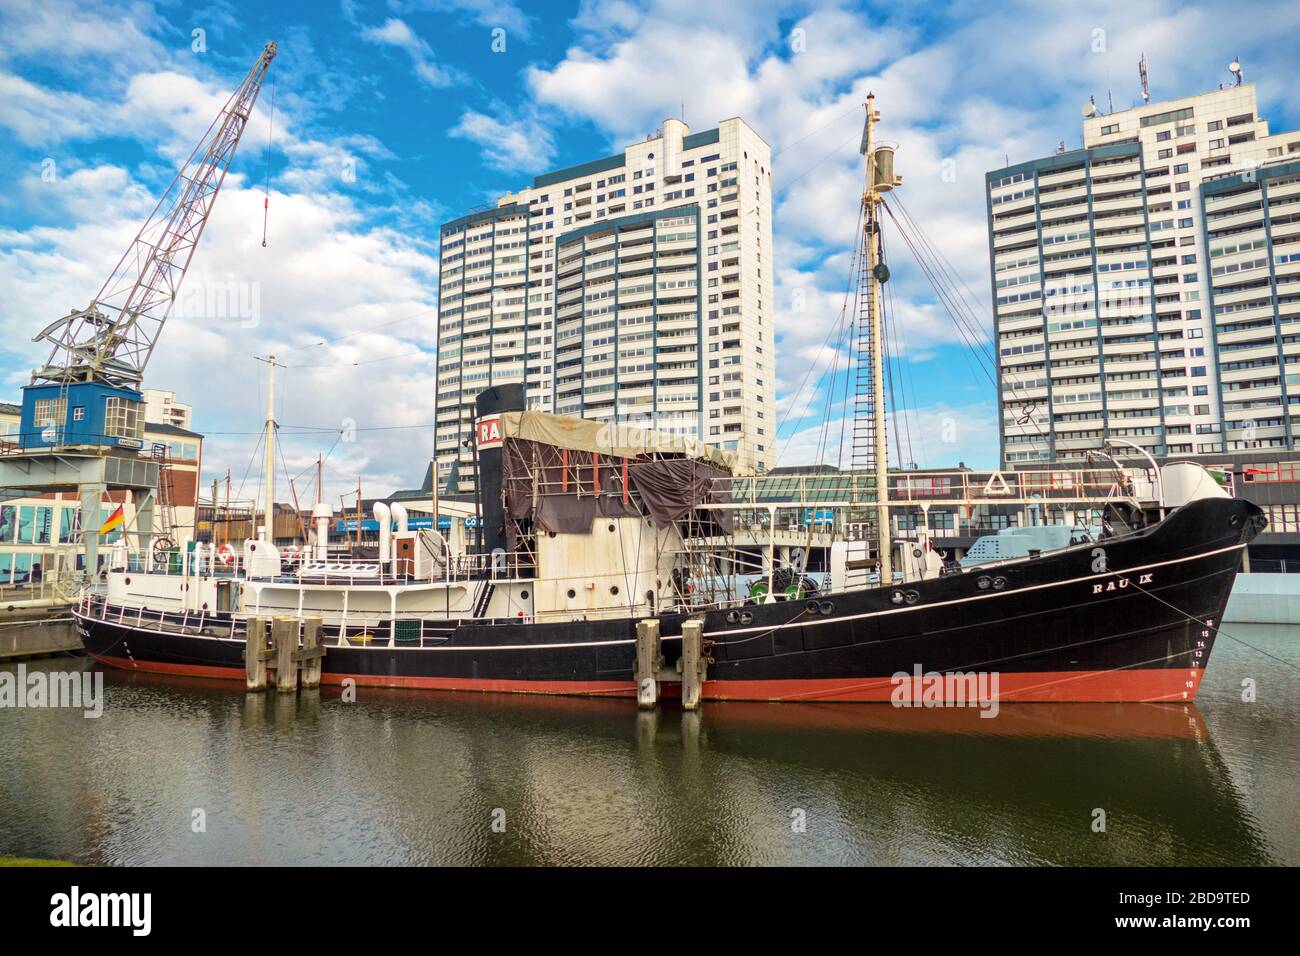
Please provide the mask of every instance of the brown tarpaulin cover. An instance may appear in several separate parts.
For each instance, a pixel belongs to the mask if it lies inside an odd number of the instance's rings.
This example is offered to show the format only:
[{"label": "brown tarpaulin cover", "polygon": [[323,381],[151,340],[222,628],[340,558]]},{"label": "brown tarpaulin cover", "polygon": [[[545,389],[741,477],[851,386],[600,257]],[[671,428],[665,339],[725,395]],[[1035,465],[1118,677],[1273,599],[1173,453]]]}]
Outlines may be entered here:
[{"label": "brown tarpaulin cover", "polygon": [[[663,459],[636,463],[629,468],[630,482],[658,527],[667,528],[673,521],[683,518],[698,505],[710,503],[726,503],[730,501],[730,493],[721,487],[714,491],[715,480],[726,477],[726,473],[702,461],[687,459]],[[729,535],[732,530],[732,511],[724,509],[710,511],[714,521]]]}]

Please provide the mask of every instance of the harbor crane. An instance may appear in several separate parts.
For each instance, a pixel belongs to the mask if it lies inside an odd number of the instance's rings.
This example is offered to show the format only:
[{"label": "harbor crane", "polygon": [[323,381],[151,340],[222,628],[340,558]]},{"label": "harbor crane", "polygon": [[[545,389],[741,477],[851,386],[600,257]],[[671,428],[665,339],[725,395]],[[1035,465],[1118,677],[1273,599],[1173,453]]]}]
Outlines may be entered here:
[{"label": "harbor crane", "polygon": [[158,487],[159,463],[137,456],[144,446],[143,374],[180,290],[278,47],[272,40],[265,47],[181,167],[90,304],[47,325],[32,340],[52,346],[46,363],[32,373],[30,384],[24,388],[17,448],[0,455],[0,485],[53,491],[77,488],[81,499],[81,528],[87,572],[95,572],[102,493],[111,489],[138,492],[136,527],[143,541],[152,533],[154,491]]},{"label": "harbor crane", "polygon": [[114,387],[138,386],[185,276],[278,46],[270,42],[193,150],[90,305],[50,324],[32,339],[51,343],[52,349],[46,364],[32,374],[32,382],[64,385],[92,382]]}]

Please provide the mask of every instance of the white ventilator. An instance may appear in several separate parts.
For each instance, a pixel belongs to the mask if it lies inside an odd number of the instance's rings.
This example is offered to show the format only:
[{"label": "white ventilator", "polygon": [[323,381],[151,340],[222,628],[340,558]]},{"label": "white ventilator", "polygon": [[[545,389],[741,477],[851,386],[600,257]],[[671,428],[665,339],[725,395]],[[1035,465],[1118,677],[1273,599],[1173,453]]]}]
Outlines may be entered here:
[{"label": "white ventilator", "polygon": [[373,514],[379,526],[379,548],[378,559],[381,565],[387,562],[391,556],[392,512],[386,503],[376,501],[373,506]]},{"label": "white ventilator", "polygon": [[315,557],[318,562],[326,562],[328,554],[328,535],[329,523],[333,515],[333,507],[325,502],[318,502],[313,506],[312,517],[316,526]]}]

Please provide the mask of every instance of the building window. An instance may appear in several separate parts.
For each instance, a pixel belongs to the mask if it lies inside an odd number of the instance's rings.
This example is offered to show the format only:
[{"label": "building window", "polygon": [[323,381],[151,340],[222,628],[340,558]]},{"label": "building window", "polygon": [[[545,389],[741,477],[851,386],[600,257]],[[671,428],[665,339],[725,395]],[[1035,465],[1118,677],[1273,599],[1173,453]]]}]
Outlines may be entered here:
[{"label": "building window", "polygon": [[119,397],[108,397],[105,403],[105,436],[138,439],[142,437],[143,418],[139,402]]},{"label": "building window", "polygon": [[66,399],[38,399],[34,404],[33,425],[38,429],[49,425],[62,426],[66,420]]}]

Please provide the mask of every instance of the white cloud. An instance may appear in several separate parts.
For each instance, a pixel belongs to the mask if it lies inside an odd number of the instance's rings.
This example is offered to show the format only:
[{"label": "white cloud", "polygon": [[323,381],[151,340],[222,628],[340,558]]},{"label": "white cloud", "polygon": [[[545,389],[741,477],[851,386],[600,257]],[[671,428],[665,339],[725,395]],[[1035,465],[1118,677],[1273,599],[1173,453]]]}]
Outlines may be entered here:
[{"label": "white cloud", "polygon": [[0,127],[9,129],[22,144],[38,147],[51,147],[65,140],[98,134],[98,119],[94,102],[81,95],[45,89],[16,75],[0,72]]},{"label": "white cloud", "polygon": [[507,36],[528,41],[532,32],[532,18],[526,15],[518,5],[507,0],[390,0],[390,7],[399,12],[412,11],[434,11],[461,15],[488,29],[500,28],[507,31]]},{"label": "white cloud", "polygon": [[450,130],[449,135],[470,140],[480,145],[485,159],[492,167],[509,172],[535,172],[545,168],[552,162],[555,152],[554,140],[545,125],[533,118],[518,119],[514,118],[498,119],[471,109],[464,112],[457,126]]},{"label": "white cloud", "polygon": [[150,3],[133,3],[117,10],[95,10],[68,0],[43,0],[39,3],[0,3],[0,31],[8,42],[0,48],[0,60],[22,57],[41,57],[54,56],[94,63],[96,70],[115,69],[123,58],[136,61],[153,58],[163,51],[154,34],[162,21]]},{"label": "white cloud", "polygon": [[428,86],[438,88],[449,87],[459,81],[459,74],[454,70],[438,64],[428,43],[416,34],[404,20],[390,17],[380,26],[363,28],[360,35],[367,42],[394,47],[406,53],[418,78]]}]

